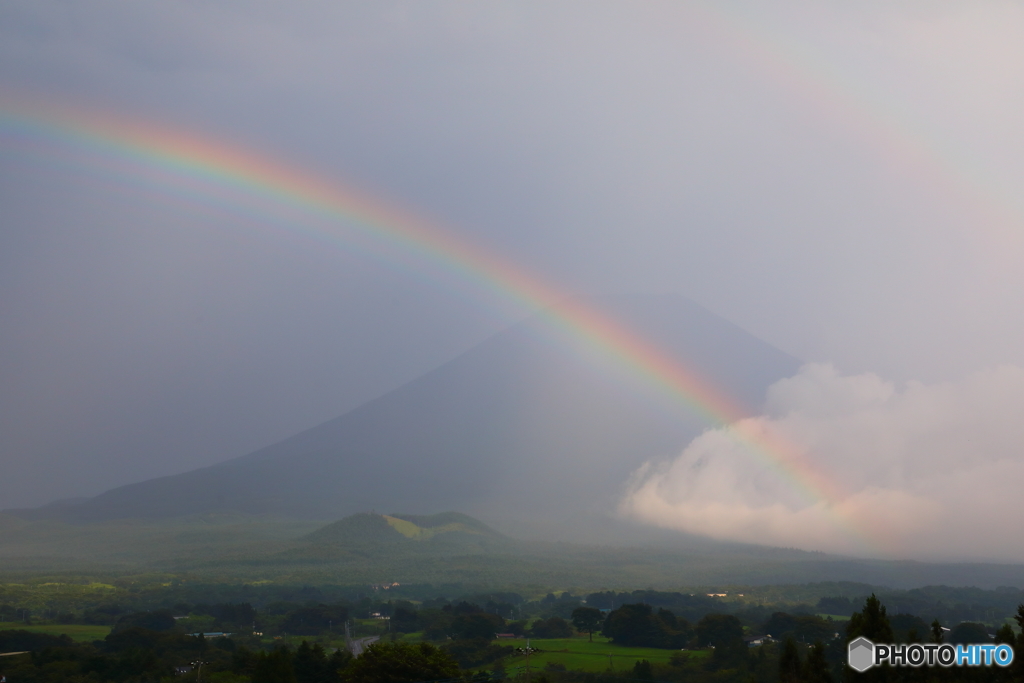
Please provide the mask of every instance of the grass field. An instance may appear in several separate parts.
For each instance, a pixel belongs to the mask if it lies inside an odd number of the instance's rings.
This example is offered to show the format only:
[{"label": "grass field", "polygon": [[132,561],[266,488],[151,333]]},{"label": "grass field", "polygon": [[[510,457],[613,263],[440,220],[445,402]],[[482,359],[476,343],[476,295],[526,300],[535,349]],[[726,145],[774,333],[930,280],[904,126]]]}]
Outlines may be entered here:
[{"label": "grass field", "polygon": [[[637,661],[645,659],[653,663],[667,664],[670,657],[677,651],[664,649],[629,647],[612,644],[604,637],[595,637],[593,643],[584,638],[556,639],[530,639],[530,646],[541,651],[530,656],[531,671],[541,671],[550,663],[563,665],[568,670],[599,672],[611,669],[618,671],[631,670]],[[515,655],[506,659],[504,665],[510,673],[517,667],[526,667],[526,656]],[[503,645],[511,645],[515,647],[525,647],[526,639],[504,639],[496,642]],[[687,651],[687,657],[705,657],[708,653],[704,651]]]},{"label": "grass field", "polygon": [[90,642],[94,640],[101,640],[107,636],[111,630],[109,626],[95,625],[85,625],[33,624],[27,625],[21,622],[0,622],[0,630],[21,630],[57,635],[66,634],[74,640]]}]

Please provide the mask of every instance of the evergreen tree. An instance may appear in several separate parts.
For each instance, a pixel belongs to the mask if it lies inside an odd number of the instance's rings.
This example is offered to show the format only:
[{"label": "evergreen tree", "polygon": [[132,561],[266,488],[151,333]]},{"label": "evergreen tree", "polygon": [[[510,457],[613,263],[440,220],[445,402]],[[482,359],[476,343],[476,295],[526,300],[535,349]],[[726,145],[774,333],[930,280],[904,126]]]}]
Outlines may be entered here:
[{"label": "evergreen tree", "polygon": [[1024,604],[1018,604],[1017,613],[1014,618],[1021,630],[1020,634],[1017,636],[1014,661],[1011,665],[1011,669],[1013,673],[1013,681],[1024,681]]},{"label": "evergreen tree", "polygon": [[717,614],[712,613],[704,616],[696,626],[697,642],[702,646],[714,646],[710,664],[716,669],[729,668],[738,668],[744,665],[749,654],[749,648],[743,640],[744,633],[742,624],[735,615]]},{"label": "evergreen tree", "polygon": [[252,678],[252,683],[297,683],[290,653],[286,648],[280,648],[268,653],[262,653],[258,656]]},{"label": "evergreen tree", "polygon": [[775,677],[772,668],[773,661],[769,660],[766,652],[767,648],[763,645],[757,648],[757,654],[752,659],[753,679],[754,683],[775,683]]},{"label": "evergreen tree", "polygon": [[861,612],[853,614],[847,628],[847,642],[862,636],[876,643],[890,643],[894,641],[893,631],[885,607],[873,593],[866,601],[865,605]]},{"label": "evergreen tree", "polygon": [[648,660],[644,659],[635,663],[633,670],[633,678],[644,681],[653,681],[653,673],[651,665]]},{"label": "evergreen tree", "polygon": [[[847,643],[859,637],[864,637],[875,643],[885,644],[894,642],[893,631],[884,606],[873,593],[866,601],[863,609],[859,612],[853,614],[847,627],[846,638]],[[876,683],[892,680],[892,670],[887,664],[880,667],[874,667],[862,673],[858,673],[848,666],[844,668],[844,680],[860,683]]]},{"label": "evergreen tree", "polygon": [[832,683],[833,680],[828,663],[826,659],[825,646],[821,641],[816,641],[809,650],[806,664],[804,678],[805,683]]},{"label": "evergreen tree", "polygon": [[343,662],[334,658],[328,658],[323,648],[320,644],[311,645],[304,639],[294,655],[292,663],[297,683],[336,683],[340,680],[338,669],[344,666]]},{"label": "evergreen tree", "polygon": [[779,683],[801,683],[802,679],[802,668],[799,653],[795,640],[791,637],[787,637],[784,642],[781,654],[779,660]]},{"label": "evergreen tree", "polygon": [[349,663],[353,660],[353,656],[348,649],[338,649],[329,657],[328,662],[330,671],[340,677],[340,672],[347,667]]},{"label": "evergreen tree", "polygon": [[453,657],[445,651],[426,643],[412,644],[400,642],[392,643],[381,643],[377,642],[368,646],[362,655],[352,661],[344,672],[344,679],[350,683],[411,683],[455,678],[459,676],[459,666]]},{"label": "evergreen tree", "polygon": [[1016,635],[1009,624],[1003,624],[996,632],[994,642],[997,644],[1006,644],[1012,646],[1016,645]]},{"label": "evergreen tree", "polygon": [[931,623],[931,642],[934,643],[940,644],[944,641],[944,637],[941,625],[937,618]]}]

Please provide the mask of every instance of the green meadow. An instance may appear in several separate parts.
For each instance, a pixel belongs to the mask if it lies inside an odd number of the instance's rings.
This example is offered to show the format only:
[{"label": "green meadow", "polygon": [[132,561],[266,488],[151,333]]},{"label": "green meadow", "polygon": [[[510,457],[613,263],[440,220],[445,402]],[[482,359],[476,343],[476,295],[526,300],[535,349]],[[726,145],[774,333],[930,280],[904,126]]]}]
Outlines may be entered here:
[{"label": "green meadow", "polygon": [[815,615],[824,619],[830,619],[834,621],[850,621],[850,615],[834,614],[819,613]]},{"label": "green meadow", "polygon": [[56,624],[25,624],[21,622],[0,622],[0,630],[19,630],[56,635],[68,635],[72,640],[89,642],[105,638],[110,632],[110,627],[101,625],[78,625],[72,624],[68,625]]},{"label": "green meadow", "polygon": [[[595,637],[592,643],[583,638],[555,639],[530,639],[530,646],[540,651],[530,656],[531,671],[543,671],[549,664],[562,665],[568,670],[602,672],[611,669],[617,671],[631,670],[637,661],[646,659],[652,663],[667,664],[676,650],[624,646],[612,644],[607,638]],[[525,672],[526,656],[514,655],[504,660],[504,666],[510,675],[521,666]],[[495,642],[502,645],[511,645],[517,648],[526,646],[526,638],[514,639],[503,639]],[[707,656],[707,651],[685,651],[686,657],[701,658]]]}]

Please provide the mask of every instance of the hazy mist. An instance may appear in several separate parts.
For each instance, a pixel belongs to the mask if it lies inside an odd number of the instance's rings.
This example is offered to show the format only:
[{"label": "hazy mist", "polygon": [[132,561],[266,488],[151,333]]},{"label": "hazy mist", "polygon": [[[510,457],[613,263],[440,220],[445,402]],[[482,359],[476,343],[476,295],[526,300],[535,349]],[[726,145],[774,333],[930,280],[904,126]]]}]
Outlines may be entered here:
[{"label": "hazy mist", "polygon": [[[1024,175],[1024,8],[1012,3],[698,4],[380,2],[363,4],[53,2],[25,0],[0,5],[0,118],[10,105],[34,99],[190,133],[248,150],[373,194],[572,292],[652,292],[684,295],[809,366],[771,389],[760,421],[805,448],[803,457],[845,486],[834,506],[808,499],[717,430],[698,437],[677,457],[636,474],[624,509],[657,525],[727,538],[869,554],[1023,559],[1003,547],[1014,491],[1024,486],[1019,419],[1024,401],[1024,202],[1019,191]],[[347,412],[445,363],[531,313],[437,263],[396,250],[371,256],[344,242],[327,243],[276,218],[206,202],[110,172],[99,159],[68,157],[57,142],[23,135],[0,122],[0,508],[34,506],[239,457]],[[853,521],[846,537],[833,534],[836,517]],[[875,534],[878,513],[898,526]],[[963,531],[992,521],[992,534]]]}]

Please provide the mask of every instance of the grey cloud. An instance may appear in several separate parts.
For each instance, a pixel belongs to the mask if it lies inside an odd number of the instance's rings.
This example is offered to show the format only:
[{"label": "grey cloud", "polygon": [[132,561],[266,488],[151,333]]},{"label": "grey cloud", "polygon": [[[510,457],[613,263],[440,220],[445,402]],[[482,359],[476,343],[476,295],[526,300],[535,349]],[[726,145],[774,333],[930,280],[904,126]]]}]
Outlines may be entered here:
[{"label": "grey cloud", "polygon": [[[283,5],[263,2],[190,4],[103,2],[84,5],[33,0],[0,7],[0,92],[30,91],[188,130],[253,149],[380,194],[573,290],[683,292],[789,353],[895,378],[939,381],[1002,363],[1023,364],[1019,230],[989,230],[987,214],[939,181],[953,172],[1013,219],[1020,176],[1019,69],[1024,20],[1011,4],[859,4],[855,7],[708,5],[734,33],[723,35],[678,2],[630,6],[596,3],[403,3]],[[131,191],[28,155],[0,155],[0,199],[5,209],[0,239],[1,314],[21,324],[0,332],[4,405],[10,408],[0,447],[21,469],[0,494],[23,505],[221,460],[310,426],[439,364],[523,313],[482,301],[473,288],[330,250],[246,219]],[[833,89],[939,152],[947,167],[904,165],[857,128],[859,113],[821,109],[817,87]],[[801,68],[796,88],[773,75],[743,43],[756,40]]]}]

